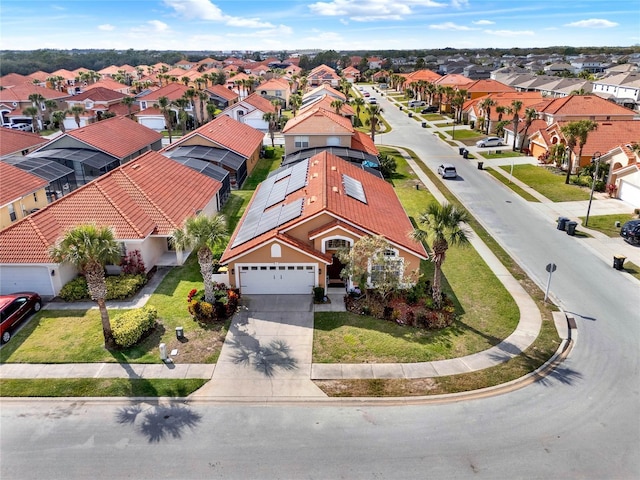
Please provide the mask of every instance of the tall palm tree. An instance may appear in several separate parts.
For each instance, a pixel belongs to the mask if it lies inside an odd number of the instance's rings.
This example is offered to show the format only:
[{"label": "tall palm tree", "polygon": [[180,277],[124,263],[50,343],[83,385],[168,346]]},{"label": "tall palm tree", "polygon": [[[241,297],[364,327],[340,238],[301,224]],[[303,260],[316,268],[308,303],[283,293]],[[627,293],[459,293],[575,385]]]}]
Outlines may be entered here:
[{"label": "tall palm tree", "polygon": [[52,115],[52,122],[57,123],[62,133],[66,133],[66,128],[64,124],[64,119],[66,118],[67,114],[67,110],[57,110],[59,111],[54,111]]},{"label": "tall palm tree", "polygon": [[206,107],[208,121],[212,121],[215,117],[215,113],[217,109],[216,105],[212,102],[207,102]]},{"label": "tall palm tree", "polygon": [[365,124],[370,127],[370,134],[372,141],[375,141],[375,134],[377,127],[381,120],[381,114],[383,113],[383,109],[379,105],[375,104],[367,104],[366,111],[368,115]]},{"label": "tall palm tree", "polygon": [[355,106],[356,112],[356,118],[354,122],[356,126],[360,126],[362,123],[360,119],[360,113],[362,109],[366,104],[365,100],[361,97],[356,97],[352,100],[352,104]]},{"label": "tall palm tree", "polygon": [[46,101],[45,97],[39,93],[36,93],[29,95],[28,99],[32,102],[33,107],[37,108],[37,126],[34,122],[34,129],[40,130],[43,126],[42,111],[41,105]]},{"label": "tall palm tree", "polygon": [[513,100],[511,104],[511,111],[513,114],[513,118],[512,120],[514,137],[512,150],[516,152],[516,145],[518,134],[518,128],[520,119],[519,114],[523,104],[521,100]]},{"label": "tall palm tree", "polygon": [[274,112],[265,112],[262,119],[268,123],[268,132],[271,139],[272,147],[275,147],[274,139],[276,131],[278,127],[278,115]]},{"label": "tall palm tree", "polygon": [[590,120],[579,120],[578,122],[580,126],[579,130],[578,141],[579,150],[578,157],[579,161],[581,160],[583,148],[586,143],[588,138],[588,134],[593,131],[597,130],[598,124],[597,122]]},{"label": "tall palm tree", "polygon": [[440,307],[442,303],[441,282],[441,269],[446,257],[446,252],[451,244],[463,246],[469,243],[470,232],[466,226],[470,220],[468,212],[448,203],[440,204],[434,201],[428,205],[426,210],[419,215],[418,222],[419,227],[412,232],[412,237],[419,241],[431,241],[432,245],[430,257],[434,265],[434,275],[432,285],[432,297],[436,307]]},{"label": "tall palm tree", "polygon": [[50,124],[52,121],[52,114],[58,107],[58,103],[54,100],[46,100],[45,99],[44,104],[47,114],[47,119]]},{"label": "tall palm tree", "polygon": [[330,105],[331,107],[335,109],[335,113],[338,115],[340,115],[340,111],[344,103],[342,100],[338,99],[334,100],[330,103]]},{"label": "tall palm tree", "polygon": [[84,105],[80,104],[74,104],[69,110],[69,112],[73,115],[78,128],[80,128],[81,118],[80,120],[80,115],[84,113],[85,111]]},{"label": "tall palm tree", "polygon": [[189,106],[189,100],[183,96],[183,97],[178,98],[171,103],[178,108],[178,119],[182,132],[182,136],[186,136],[186,127],[188,115],[186,111],[187,106]]},{"label": "tall palm tree", "polygon": [[197,96],[199,101],[200,109],[200,120],[199,125],[203,125],[206,121],[205,116],[205,106],[210,99],[209,95],[206,91],[202,90],[197,92]]},{"label": "tall palm tree", "polygon": [[128,118],[131,118],[132,111],[132,107],[135,102],[135,98],[130,96],[125,96],[127,97],[123,97],[120,103],[126,106],[127,108],[128,114]]},{"label": "tall palm tree", "polygon": [[488,136],[490,130],[491,122],[491,117],[490,119],[491,111],[491,107],[496,105],[496,101],[489,97],[487,97],[480,103],[480,107],[484,110],[485,126],[485,132]]},{"label": "tall palm tree", "polygon": [[525,143],[527,138],[528,129],[529,129],[532,123],[537,117],[537,113],[535,109],[530,107],[525,109],[524,117],[525,123],[525,127],[522,135],[522,139],[521,139],[519,152],[522,153],[524,148]]},{"label": "tall palm tree", "polygon": [[170,107],[171,103],[167,97],[163,96],[158,98],[158,103],[153,106],[159,108],[163,115],[164,116],[169,138],[169,143],[172,144],[172,112]]},{"label": "tall palm tree", "polygon": [[560,130],[566,141],[567,149],[567,171],[565,180],[565,184],[569,184],[570,178],[571,173],[573,168],[572,161],[572,155],[574,152],[575,146],[577,145],[580,134],[581,129],[577,121],[572,121],[574,122],[569,122],[561,127]]},{"label": "tall palm tree", "polygon": [[296,116],[299,106],[300,107],[302,103],[302,96],[296,93],[295,93],[290,96],[289,103],[293,113],[294,117]]},{"label": "tall palm tree", "polygon": [[66,232],[50,250],[50,255],[55,262],[68,262],[77,267],[86,278],[88,290],[92,300],[96,301],[100,312],[106,349],[114,349],[115,345],[108,313],[105,302],[107,291],[105,279],[105,265],[118,262],[121,254],[120,245],[116,242],[112,228],[107,226],[102,227],[94,224],[88,224],[77,226]]},{"label": "tall palm tree", "polygon": [[222,215],[209,216],[201,214],[196,216],[188,218],[182,228],[174,231],[172,237],[174,244],[178,250],[183,251],[187,249],[192,249],[197,251],[197,255],[204,284],[205,296],[205,301],[211,303],[215,302],[212,277],[213,269],[213,250],[221,246],[226,242],[228,235],[226,220]]},{"label": "tall palm tree", "polygon": [[496,113],[498,113],[498,123],[502,122],[503,115],[506,114],[510,113],[510,107],[505,105],[500,105],[496,107]]},{"label": "tall palm tree", "polygon": [[38,115],[38,110],[37,108],[33,106],[28,106],[30,107],[27,107],[22,111],[23,115],[26,115],[31,117],[32,121],[32,131],[35,133],[39,132],[38,131],[38,123],[37,119]]}]

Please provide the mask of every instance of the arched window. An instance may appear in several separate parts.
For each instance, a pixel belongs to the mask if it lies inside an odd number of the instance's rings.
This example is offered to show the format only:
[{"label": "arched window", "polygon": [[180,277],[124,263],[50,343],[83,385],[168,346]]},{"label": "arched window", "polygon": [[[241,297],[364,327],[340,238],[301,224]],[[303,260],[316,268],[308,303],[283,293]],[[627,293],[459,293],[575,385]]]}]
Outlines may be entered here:
[{"label": "arched window", "polygon": [[274,258],[280,258],[282,255],[281,251],[281,247],[279,244],[275,243],[271,245],[271,257]]}]

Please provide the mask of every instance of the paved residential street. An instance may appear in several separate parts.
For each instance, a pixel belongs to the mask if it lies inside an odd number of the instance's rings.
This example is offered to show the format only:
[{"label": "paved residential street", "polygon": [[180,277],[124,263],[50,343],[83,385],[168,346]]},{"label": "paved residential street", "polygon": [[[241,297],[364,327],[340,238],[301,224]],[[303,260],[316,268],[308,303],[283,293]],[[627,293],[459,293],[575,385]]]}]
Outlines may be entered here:
[{"label": "paved residential street", "polygon": [[[542,288],[547,282],[546,264],[556,263],[550,298],[576,319],[576,342],[567,360],[549,376],[521,389],[504,394],[461,401],[449,399],[409,405],[404,399],[380,402],[357,399],[327,404],[305,401],[222,402],[199,400],[188,402],[106,400],[86,401],[3,399],[0,419],[1,479],[168,478],[278,479],[497,478],[544,479],[548,478],[633,479],[640,477],[640,407],[639,397],[640,283],[629,275],[612,268],[609,252],[593,243],[557,230],[554,218],[563,207],[528,204],[446,143],[377,94],[393,131],[376,137],[376,143],[412,149],[433,172],[442,161],[455,164],[460,177],[444,183]],[[236,349],[251,352],[253,333],[274,326],[264,307],[262,317],[245,322],[245,328],[234,332]],[[217,379],[223,386],[232,381],[236,366],[225,365]],[[308,315],[298,312],[295,327],[307,327]],[[595,200],[592,215],[604,208]],[[606,248],[627,247],[610,241]],[[271,388],[261,377],[261,388]]]}]

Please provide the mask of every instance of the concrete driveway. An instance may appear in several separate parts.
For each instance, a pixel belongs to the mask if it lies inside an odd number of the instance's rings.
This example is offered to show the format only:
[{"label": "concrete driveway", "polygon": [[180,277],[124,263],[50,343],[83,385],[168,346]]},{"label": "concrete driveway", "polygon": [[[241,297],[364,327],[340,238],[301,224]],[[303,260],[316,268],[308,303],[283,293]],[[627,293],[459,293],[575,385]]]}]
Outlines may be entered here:
[{"label": "concrete driveway", "polygon": [[240,310],[234,317],[210,382],[191,396],[194,397],[241,397],[245,400],[267,399],[273,397],[299,398],[304,397],[325,397],[324,393],[310,380],[314,323],[312,297],[308,295],[254,295],[243,296]]}]

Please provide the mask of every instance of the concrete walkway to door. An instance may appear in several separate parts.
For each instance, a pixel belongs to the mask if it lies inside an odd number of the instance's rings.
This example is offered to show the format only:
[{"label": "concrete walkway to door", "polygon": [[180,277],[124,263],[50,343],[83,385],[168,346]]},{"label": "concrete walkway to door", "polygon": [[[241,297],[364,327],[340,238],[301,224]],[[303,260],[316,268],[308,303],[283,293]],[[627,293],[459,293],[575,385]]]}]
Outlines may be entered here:
[{"label": "concrete walkway to door", "polygon": [[242,308],[234,317],[210,382],[192,394],[192,398],[207,397],[253,399],[323,397],[327,396],[311,381],[311,373],[314,319],[311,295],[251,295],[242,297]]}]

